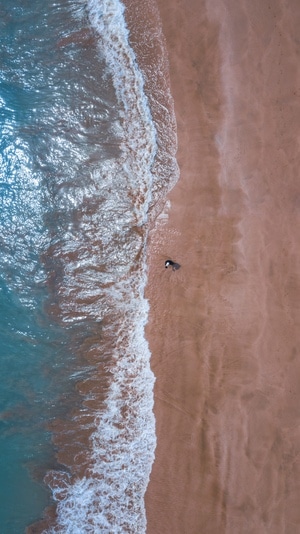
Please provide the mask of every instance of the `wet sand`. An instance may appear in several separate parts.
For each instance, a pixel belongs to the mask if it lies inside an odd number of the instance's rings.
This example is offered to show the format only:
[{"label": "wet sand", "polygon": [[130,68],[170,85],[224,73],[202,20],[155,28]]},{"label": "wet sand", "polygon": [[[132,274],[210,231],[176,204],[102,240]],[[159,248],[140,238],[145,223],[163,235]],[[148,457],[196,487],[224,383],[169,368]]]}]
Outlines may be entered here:
[{"label": "wet sand", "polygon": [[[148,255],[149,279],[147,294],[150,304],[150,316],[147,332],[152,358],[152,368],[156,376],[155,407],[158,440],[155,460],[146,496],[148,534],[215,534],[299,533],[300,520],[300,249],[300,156],[300,100],[299,39],[300,8],[296,0],[240,0],[158,0],[169,54],[171,83],[178,128],[180,180],[170,194],[165,212],[158,218],[151,232]],[[164,269],[164,261],[170,257],[182,265],[178,271]]]}]

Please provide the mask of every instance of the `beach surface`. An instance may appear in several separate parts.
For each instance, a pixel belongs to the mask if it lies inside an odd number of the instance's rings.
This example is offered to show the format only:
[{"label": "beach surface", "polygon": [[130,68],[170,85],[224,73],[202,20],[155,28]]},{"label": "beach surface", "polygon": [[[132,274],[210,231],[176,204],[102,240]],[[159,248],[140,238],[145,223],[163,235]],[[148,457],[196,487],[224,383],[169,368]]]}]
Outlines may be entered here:
[{"label": "beach surface", "polygon": [[[296,0],[240,0],[157,0],[169,54],[171,87],[177,120],[180,179],[170,194],[164,211],[157,219],[151,232],[148,250],[149,278],[146,295],[150,304],[150,317],[146,332],[152,355],[151,365],[156,377],[154,410],[156,419],[157,449],[146,497],[147,534],[295,534],[299,532],[300,464],[300,185],[299,177],[300,103],[299,38],[300,8]],[[165,269],[164,262],[169,258],[182,265],[179,270]]]}]

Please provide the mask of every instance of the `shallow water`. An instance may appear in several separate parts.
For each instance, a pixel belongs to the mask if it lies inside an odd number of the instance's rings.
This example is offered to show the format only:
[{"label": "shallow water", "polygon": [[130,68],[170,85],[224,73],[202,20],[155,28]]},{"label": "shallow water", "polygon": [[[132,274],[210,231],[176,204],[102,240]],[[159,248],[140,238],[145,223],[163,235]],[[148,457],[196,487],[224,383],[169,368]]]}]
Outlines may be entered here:
[{"label": "shallow water", "polygon": [[67,1],[17,2],[0,2],[2,37],[0,92],[1,104],[1,171],[0,188],[1,216],[0,287],[1,398],[0,474],[2,503],[0,521],[2,534],[23,532],[27,525],[40,517],[45,506],[57,501],[57,521],[48,529],[54,532],[115,532],[141,532],[146,528],[143,498],[154,454],[153,379],[149,364],[150,354],[143,334],[148,310],[143,294],[146,278],[144,257],[149,209],[163,196],[176,176],[174,122],[171,106],[164,110],[164,128],[153,118],[156,99],[146,87],[130,42],[122,4],[116,0]]}]

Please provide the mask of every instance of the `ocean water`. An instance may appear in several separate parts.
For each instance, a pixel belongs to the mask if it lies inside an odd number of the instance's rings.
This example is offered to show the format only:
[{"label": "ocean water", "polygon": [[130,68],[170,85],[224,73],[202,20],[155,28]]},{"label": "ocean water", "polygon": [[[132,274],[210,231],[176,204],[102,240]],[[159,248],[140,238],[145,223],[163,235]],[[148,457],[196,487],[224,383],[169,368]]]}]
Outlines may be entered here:
[{"label": "ocean water", "polygon": [[147,277],[145,257],[149,224],[168,190],[177,178],[175,123],[171,99],[165,79],[166,56],[159,24],[144,37],[146,45],[159,43],[157,62],[162,67],[153,74],[153,66],[145,60],[142,66],[132,46],[123,4],[117,0],[4,0],[0,0],[1,51],[0,94],[1,151],[0,202],[0,355],[1,377],[0,400],[0,534],[18,534],[41,518],[46,507],[52,507],[45,520],[27,531],[70,533],[143,533],[146,527],[144,497],[155,452],[155,423],[152,410],[154,377],[150,369],[150,353],[143,333],[149,307],[143,295]]}]

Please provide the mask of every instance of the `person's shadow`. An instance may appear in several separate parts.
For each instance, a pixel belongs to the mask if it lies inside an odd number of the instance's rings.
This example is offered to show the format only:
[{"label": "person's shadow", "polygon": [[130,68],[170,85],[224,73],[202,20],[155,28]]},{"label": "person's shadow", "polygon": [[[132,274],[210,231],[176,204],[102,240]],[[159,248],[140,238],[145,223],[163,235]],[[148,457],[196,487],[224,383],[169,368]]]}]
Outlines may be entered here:
[{"label": "person's shadow", "polygon": [[166,260],[165,263],[165,268],[173,267],[172,268],[172,270],[175,271],[180,269],[181,265],[178,263],[171,260]]}]

